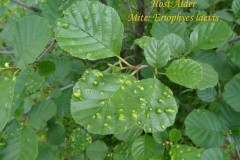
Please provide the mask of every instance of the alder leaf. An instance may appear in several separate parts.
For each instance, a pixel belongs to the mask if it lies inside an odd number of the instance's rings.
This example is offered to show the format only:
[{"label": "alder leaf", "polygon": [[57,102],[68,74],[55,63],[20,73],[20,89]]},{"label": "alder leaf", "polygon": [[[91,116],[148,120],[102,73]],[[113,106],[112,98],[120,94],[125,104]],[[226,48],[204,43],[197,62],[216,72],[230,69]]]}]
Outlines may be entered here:
[{"label": "alder leaf", "polygon": [[159,68],[165,66],[170,59],[170,50],[168,44],[163,41],[159,40],[151,39],[144,49],[144,54],[146,58],[146,61],[154,68]]},{"label": "alder leaf", "polygon": [[198,109],[199,110],[195,110],[188,115],[185,121],[186,129],[186,134],[197,146],[205,148],[218,147],[222,145],[224,140],[223,128],[217,116],[210,112],[206,110],[202,110]]},{"label": "alder leaf", "polygon": [[207,50],[216,48],[222,45],[227,41],[229,37],[232,32],[230,27],[228,26],[226,22],[222,21],[217,21],[219,22],[202,22],[197,25],[194,29],[194,30],[191,34],[190,38],[191,44],[191,51],[194,51],[200,49]]},{"label": "alder leaf", "polygon": [[120,52],[122,46],[123,32],[123,25],[116,11],[112,8],[106,6],[99,2],[94,1],[96,2],[84,0],[72,4],[65,12],[65,14],[63,18],[57,20],[57,28],[55,28],[55,36],[60,46],[63,50],[67,51],[72,55],[79,58],[91,60],[103,59],[104,58],[118,56]]}]

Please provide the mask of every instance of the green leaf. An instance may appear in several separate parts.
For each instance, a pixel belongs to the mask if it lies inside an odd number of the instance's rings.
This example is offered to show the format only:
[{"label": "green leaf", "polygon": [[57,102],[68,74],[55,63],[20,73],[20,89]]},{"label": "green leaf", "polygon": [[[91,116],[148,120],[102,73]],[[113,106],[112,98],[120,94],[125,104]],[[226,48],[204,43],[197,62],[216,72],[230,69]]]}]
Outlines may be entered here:
[{"label": "green leaf", "polygon": [[37,92],[38,91],[43,87],[44,81],[43,77],[42,77],[36,72],[31,68],[27,68],[29,69],[23,70],[21,71],[16,78],[16,81],[14,90],[14,94],[12,110],[11,112],[14,113],[15,110],[21,106],[22,102],[27,100],[27,97],[32,94]]},{"label": "green leaf", "polygon": [[123,100],[130,94],[123,92],[128,85],[133,85],[135,79],[133,76],[125,74],[107,74],[105,75],[99,71],[95,70],[87,70],[83,76],[75,85],[73,91],[73,96],[71,102],[71,113],[76,122],[86,127],[89,132],[97,134],[111,134],[123,131],[131,127],[134,123],[133,118],[131,115],[131,110],[135,110],[140,107],[138,107],[132,102],[130,104]]},{"label": "green leaf", "polygon": [[173,124],[174,122],[178,107],[174,98],[171,90],[159,81],[154,79],[148,79],[137,82],[133,76],[122,74],[107,74],[105,75],[100,72],[95,70],[91,71],[87,70],[84,75],[75,86],[73,90],[73,97],[71,103],[71,113],[76,122],[87,128],[89,132],[97,134],[110,134],[122,132],[130,128],[134,125],[138,125],[146,131],[149,132],[153,132],[162,131]]},{"label": "green leaf", "polygon": [[234,22],[235,21],[234,18],[234,14],[228,11],[230,10],[227,9],[222,9],[224,10],[220,10],[216,11],[215,15],[216,13],[216,16],[218,16],[222,19],[227,22]]},{"label": "green leaf", "polygon": [[196,148],[191,146],[183,145],[177,145],[179,144],[175,145],[171,148],[170,152],[171,160],[184,160],[182,159],[187,160],[201,160],[201,155],[200,151]]},{"label": "green leaf", "polygon": [[200,49],[207,50],[211,49],[216,48],[224,44],[228,39],[231,33],[231,29],[228,26],[224,21],[219,21],[217,22],[202,22],[196,26],[194,30],[191,34],[190,38],[191,44],[191,51],[194,51]]},{"label": "green leaf", "polygon": [[218,75],[216,71],[209,65],[208,64],[200,63],[203,69],[203,73],[202,78],[198,85],[197,86],[198,89],[203,90],[207,88],[213,87],[217,85],[218,81]]},{"label": "green leaf", "polygon": [[237,18],[238,17],[240,16],[240,1],[236,0],[233,0],[232,5],[232,9],[233,11]]},{"label": "green leaf", "polygon": [[232,107],[235,111],[240,112],[239,100],[240,98],[240,74],[236,74],[238,75],[234,76],[232,80],[227,83],[224,87],[224,91],[223,96],[224,101]]},{"label": "green leaf", "polygon": [[[146,132],[155,133],[153,132],[163,131],[168,127],[172,125],[175,121],[175,119],[178,109],[178,107],[172,92],[170,89],[159,81],[155,79],[145,79],[139,82],[134,85],[133,85],[132,89],[126,91],[130,92],[130,95],[137,100],[136,104],[136,108],[141,108],[141,110],[137,111],[137,124]],[[132,112],[132,113],[134,117],[134,113]],[[126,103],[126,105],[128,104],[130,103]],[[131,94],[134,93],[136,94]]]},{"label": "green leaf", "polygon": [[186,29],[186,24],[184,23],[181,24],[181,22],[177,21],[171,24],[171,22],[167,21],[161,21],[159,22],[154,22],[151,30],[150,31],[151,35],[155,38],[161,40],[166,36],[170,34],[170,33],[174,33],[181,37],[183,37],[184,33]]},{"label": "green leaf", "polygon": [[79,154],[80,151],[80,153],[85,150],[86,150],[87,146],[88,148],[92,142],[92,138],[91,138],[90,134],[86,133],[83,129],[78,128],[74,130],[73,131],[70,138],[70,142],[73,149],[73,151],[75,154]]},{"label": "green leaf", "polygon": [[91,71],[87,70],[82,78],[76,84],[73,90],[73,97],[71,103],[71,113],[76,122],[86,127],[89,132],[97,134],[110,134],[122,132],[135,125],[137,125],[147,132],[153,132],[162,131],[173,124],[174,122],[178,107],[174,98],[171,90],[156,79],[148,79],[137,82],[133,76],[124,74],[107,74],[105,75],[100,72],[95,70]]},{"label": "green leaf", "polygon": [[131,150],[132,156],[134,160],[148,160],[152,157],[156,156],[159,153],[157,149],[157,145],[152,137],[148,135],[145,135],[138,138],[133,142]]},{"label": "green leaf", "polygon": [[39,149],[38,153],[39,152],[37,157],[36,160],[59,160],[61,159],[57,158],[57,150],[55,149],[51,146],[47,144],[41,144],[39,145]]},{"label": "green leaf", "polygon": [[226,54],[231,61],[235,64],[239,66],[240,66],[240,53],[239,55],[240,49],[240,45],[231,45],[229,49],[227,50]]},{"label": "green leaf", "polygon": [[0,34],[0,38],[4,40],[7,44],[8,46],[13,47],[14,47],[13,42],[14,44],[14,34],[16,31],[16,20],[9,18],[8,22],[1,33]]},{"label": "green leaf", "polygon": [[151,41],[155,39],[155,38],[150,37],[146,36],[142,36],[142,37],[135,40],[134,43],[140,47],[140,48],[144,49]]},{"label": "green leaf", "polygon": [[189,88],[197,88],[198,84],[201,82],[203,74],[203,69],[201,65],[201,64],[189,59],[179,59],[181,60],[177,60],[173,61],[167,69],[166,72],[167,77],[172,81],[175,83],[185,86]]},{"label": "green leaf", "polygon": [[125,142],[129,142],[135,139],[142,134],[142,130],[138,127],[136,126],[132,126],[132,127],[123,132],[117,133],[113,135],[116,137],[116,138]]},{"label": "green leaf", "polygon": [[52,83],[56,83],[57,81],[59,84],[59,80],[61,82],[66,79],[67,76],[69,75],[73,68],[72,67],[72,62],[70,58],[71,57],[65,56],[56,58],[55,57],[51,58],[51,60],[54,64],[55,63],[56,68],[55,72],[53,72],[50,76],[49,74],[48,78]]},{"label": "green leaf", "polygon": [[221,149],[219,148],[211,148],[209,149],[204,151],[202,154],[201,160],[230,160],[230,157],[223,153]]},{"label": "green leaf", "polygon": [[6,77],[2,77],[1,75],[0,80],[0,113],[0,132],[2,131],[8,121],[10,117],[11,109],[13,98],[14,81]]},{"label": "green leaf", "polygon": [[231,107],[224,103],[220,103],[216,102],[217,103],[214,103],[220,110],[218,114],[218,117],[225,129],[226,128],[228,130],[236,127],[240,127],[240,123],[239,125],[240,119],[240,112],[238,112],[234,111]]},{"label": "green leaf", "polygon": [[121,143],[117,145],[116,146],[114,149],[114,156],[113,154],[114,160],[131,160],[133,159],[131,155],[131,145],[125,144],[126,143]]},{"label": "green leaf", "polygon": [[41,17],[34,15],[32,16],[28,16],[20,18],[16,23],[16,31],[14,37],[14,43],[15,55],[19,60],[17,64],[17,66],[21,68],[21,69],[25,69],[28,65],[29,64],[34,62],[40,54],[44,51],[45,47],[49,41],[51,34],[51,32],[49,28],[47,20]]},{"label": "green leaf", "polygon": [[200,50],[196,52],[190,54],[191,59],[195,60],[195,61],[211,65],[218,74],[220,80],[225,80],[223,81],[230,80],[232,78],[233,74],[231,69],[228,63],[229,63],[226,56],[222,53],[217,53],[212,51],[208,51]]},{"label": "green leaf", "polygon": [[154,139],[158,144],[162,144],[166,142],[169,138],[169,135],[167,131],[166,130],[161,132],[156,132],[152,134],[152,135]]},{"label": "green leaf", "polygon": [[212,102],[216,100],[217,92],[215,88],[208,88],[204,90],[197,90],[197,95],[202,101],[207,102]]},{"label": "green leaf", "polygon": [[221,146],[223,143],[224,138],[222,125],[221,124],[217,117],[212,113],[206,110],[194,110],[194,111],[190,113],[187,117],[185,121],[186,129],[186,133],[189,138],[198,146],[205,148],[216,147]]},{"label": "green leaf", "polygon": [[146,61],[154,68],[160,68],[166,65],[167,63],[170,59],[170,55],[171,53],[168,45],[163,41],[152,39],[151,39],[149,43],[148,43],[144,49],[144,54],[146,58]]},{"label": "green leaf", "polygon": [[46,134],[47,139],[49,143],[55,145],[59,145],[64,142],[65,136],[65,130],[64,126],[60,123],[56,123],[51,125],[50,126]]},{"label": "green leaf", "polygon": [[51,119],[56,113],[57,109],[56,104],[51,100],[45,100],[43,101],[38,102],[40,103],[35,104],[29,114],[28,120],[28,124],[31,126],[36,129],[40,129],[45,126],[47,121]]},{"label": "green leaf", "polygon": [[208,9],[210,5],[210,1],[208,0],[203,1],[201,0],[196,0],[197,4],[197,8],[198,7],[201,9]]},{"label": "green leaf", "polygon": [[71,5],[66,11],[64,17],[57,20],[57,27],[55,30],[55,35],[60,47],[64,50],[69,52],[72,55],[83,59],[94,60],[101,59],[109,57],[118,56],[120,52],[122,44],[123,34],[123,25],[118,15],[115,10],[110,7],[108,7],[99,2],[92,2],[84,0]]},{"label": "green leaf", "polygon": [[45,77],[51,74],[55,71],[56,67],[54,62],[48,60],[44,60],[38,63],[38,70],[40,75],[44,77]]},{"label": "green leaf", "polygon": [[175,129],[171,129],[169,133],[169,139],[174,142],[176,142],[182,139],[182,134],[180,130],[173,128]]},{"label": "green leaf", "polygon": [[61,0],[45,0],[45,2],[44,0],[41,8],[42,10],[42,15],[47,19],[48,19],[50,23],[55,23],[55,22],[57,19],[62,17],[63,15],[64,10],[65,10],[75,1],[73,0],[67,0],[69,1]]},{"label": "green leaf", "polygon": [[64,115],[69,115],[70,113],[70,104],[72,93],[72,89],[68,89],[68,90],[63,91],[60,97],[54,99],[55,102],[57,106],[57,115],[61,117],[66,116]]},{"label": "green leaf", "polygon": [[90,160],[104,160],[107,155],[108,151],[108,148],[106,144],[102,141],[98,141],[100,140],[94,142],[87,148],[86,153],[87,155]]},{"label": "green leaf", "polygon": [[181,60],[177,60],[173,61],[167,69],[166,73],[167,77],[175,83],[182,85],[189,88],[195,88],[203,90],[204,89],[208,88],[213,87],[217,84],[218,80],[218,75],[216,72],[210,65],[202,63],[199,63],[190,59],[179,59]]},{"label": "green leaf", "polygon": [[179,36],[173,33],[172,33],[168,35],[163,38],[163,41],[167,43],[165,44],[168,44],[171,52],[171,56],[176,57],[180,57],[185,50],[185,43],[183,39]]},{"label": "green leaf", "polygon": [[38,152],[38,142],[37,138],[33,132],[29,129],[22,129],[24,130],[19,130],[14,132],[7,140],[7,145],[4,149],[0,151],[0,159],[3,160],[32,160],[36,159]]}]

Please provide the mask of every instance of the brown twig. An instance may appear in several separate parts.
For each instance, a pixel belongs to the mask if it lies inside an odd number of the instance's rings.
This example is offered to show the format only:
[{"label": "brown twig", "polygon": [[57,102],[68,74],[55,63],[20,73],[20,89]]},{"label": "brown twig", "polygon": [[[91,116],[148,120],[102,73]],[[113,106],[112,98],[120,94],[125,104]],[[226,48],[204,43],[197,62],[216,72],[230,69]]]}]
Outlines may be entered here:
[{"label": "brown twig", "polygon": [[[146,22],[145,24],[145,21],[140,21],[139,20],[138,25],[136,29],[137,38],[140,38],[143,34]],[[139,15],[145,15],[145,1],[143,0],[137,0],[138,12]],[[135,48],[135,65],[139,64],[140,62],[141,64],[141,49],[140,47],[136,45]]]}]

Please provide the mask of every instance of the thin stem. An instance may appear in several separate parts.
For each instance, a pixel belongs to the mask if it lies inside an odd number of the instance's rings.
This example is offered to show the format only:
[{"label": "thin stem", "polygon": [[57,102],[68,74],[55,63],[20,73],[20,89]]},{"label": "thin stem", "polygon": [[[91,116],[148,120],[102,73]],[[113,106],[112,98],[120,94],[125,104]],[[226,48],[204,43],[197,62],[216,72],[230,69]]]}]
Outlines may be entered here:
[{"label": "thin stem", "polygon": [[18,68],[13,67],[9,67],[7,68],[0,68],[0,73],[8,70],[18,70]]},{"label": "thin stem", "polygon": [[240,158],[240,150],[237,145],[235,145],[236,150],[239,160]]},{"label": "thin stem", "polygon": [[182,57],[180,58],[183,58],[190,54],[192,52],[189,51],[185,53],[184,53]]},{"label": "thin stem", "polygon": [[134,70],[131,74],[131,75],[135,75],[139,70]]},{"label": "thin stem", "polygon": [[161,75],[166,75],[166,73],[158,72],[157,73]]},{"label": "thin stem", "polygon": [[75,84],[70,84],[66,86],[65,86],[59,89],[62,91],[66,90],[73,87],[74,85]]},{"label": "thin stem", "polygon": [[[73,87],[74,86],[73,82],[72,84],[70,84],[59,89],[62,91],[66,90]],[[49,99],[53,97],[51,95],[46,98],[47,99]]]},{"label": "thin stem", "polygon": [[124,59],[119,56],[117,56],[119,59],[129,67],[132,68],[130,67],[134,67]]},{"label": "thin stem", "polygon": [[45,55],[51,51],[54,46],[56,42],[55,40],[51,40],[50,43],[45,51],[39,56],[35,62],[38,63]]},{"label": "thin stem", "polygon": [[157,79],[157,77],[156,77],[158,73],[158,68],[155,68],[154,71],[154,79]]},{"label": "thin stem", "polygon": [[228,41],[228,44],[233,44],[239,41],[240,41],[240,36],[238,36]]},{"label": "thin stem", "polygon": [[0,54],[14,54],[14,52],[12,51],[0,51]]},{"label": "thin stem", "polygon": [[218,82],[218,90],[219,98],[221,95],[221,85],[219,81]]},{"label": "thin stem", "polygon": [[[115,64],[108,64],[109,68],[107,68],[107,69],[103,71],[105,73],[111,70],[112,67],[115,66],[119,65],[121,69],[129,69],[129,67],[123,67],[120,59],[118,60],[120,61],[113,63]],[[128,59],[134,58],[132,57],[134,56],[129,56],[123,59],[126,61]]]},{"label": "thin stem", "polygon": [[11,0],[12,2],[18,4],[20,6],[29,10],[31,10],[35,12],[37,12],[42,11],[40,9],[33,7],[29,6],[20,0]]},{"label": "thin stem", "polygon": [[138,73],[138,71],[144,68],[148,67],[148,65],[140,65],[142,66],[137,67],[139,66],[135,66],[136,69],[130,74],[132,75],[136,75],[134,74]]}]

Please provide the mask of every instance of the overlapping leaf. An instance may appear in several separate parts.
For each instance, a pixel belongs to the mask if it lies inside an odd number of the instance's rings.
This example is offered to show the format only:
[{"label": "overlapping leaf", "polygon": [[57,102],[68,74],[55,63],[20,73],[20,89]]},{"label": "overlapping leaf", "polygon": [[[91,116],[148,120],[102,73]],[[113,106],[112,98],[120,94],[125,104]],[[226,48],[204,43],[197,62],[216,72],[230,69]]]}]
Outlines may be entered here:
[{"label": "overlapping leaf", "polygon": [[86,151],[86,153],[89,159],[92,160],[102,160],[106,157],[108,152],[108,148],[106,144],[102,141],[96,141],[94,142],[90,145]]},{"label": "overlapping leaf", "polygon": [[210,65],[202,63],[199,63],[190,59],[179,59],[181,60],[177,60],[173,61],[167,69],[166,74],[170,80],[171,80],[176,83],[184,86],[190,88],[195,88],[203,90],[204,89],[208,88],[213,87],[217,84],[218,80],[218,75],[216,72]]},{"label": "overlapping leaf", "polygon": [[203,152],[201,160],[230,160],[230,157],[225,154],[220,148],[211,148],[207,150],[206,150]]},{"label": "overlapping leaf", "polygon": [[33,132],[29,129],[22,129],[24,130],[16,131],[7,139],[7,145],[4,149],[0,151],[0,159],[3,160],[33,160],[37,157],[38,151],[38,142],[37,138]]},{"label": "overlapping leaf", "polygon": [[232,5],[232,9],[233,11],[237,18],[238,17],[240,16],[240,1],[236,0],[233,0]]},{"label": "overlapping leaf", "polygon": [[181,85],[185,86],[189,88],[196,88],[196,87],[200,82],[202,78],[203,70],[200,64],[192,60],[188,59],[183,59],[179,60],[173,61],[167,69],[166,75],[174,82]]},{"label": "overlapping leaf", "polygon": [[170,152],[171,160],[194,160],[192,159],[197,160],[201,160],[201,155],[200,151],[196,148],[191,146],[183,145],[177,145],[179,144],[175,145],[171,148]]},{"label": "overlapping leaf", "polygon": [[212,51],[208,51],[200,50],[196,52],[190,54],[191,59],[195,60],[195,61],[211,65],[218,74],[220,80],[224,80],[224,81],[232,79],[233,73],[228,63],[228,61],[225,55],[226,54],[221,53],[217,53]]},{"label": "overlapping leaf", "polygon": [[155,68],[159,68],[165,66],[169,60],[170,58],[170,54],[171,54],[168,44],[163,41],[159,40],[151,39],[144,49],[144,54],[146,58],[146,60],[150,65],[151,66]]},{"label": "overlapping leaf", "polygon": [[197,90],[197,95],[202,101],[207,102],[213,102],[216,98],[217,94],[217,90],[216,92],[215,88],[208,88],[204,90]]},{"label": "overlapping leaf", "polygon": [[55,115],[57,110],[56,104],[51,100],[44,100],[46,101],[42,101],[33,106],[33,107],[30,113],[29,114],[28,123],[34,128],[39,129],[45,126],[47,121]]},{"label": "overlapping leaf", "polygon": [[165,44],[168,44],[171,52],[171,56],[176,57],[180,57],[185,50],[185,43],[183,39],[179,36],[176,34],[172,33],[168,35],[163,38],[163,41],[167,43]]},{"label": "overlapping leaf", "polygon": [[74,1],[75,0],[45,0],[45,2],[44,0],[41,8],[42,10],[42,15],[48,19],[50,23],[55,23],[56,19],[61,18],[63,15],[64,10],[68,8]]},{"label": "overlapping leaf", "polygon": [[198,146],[206,148],[222,146],[224,138],[222,125],[221,124],[217,117],[212,113],[206,110],[194,110],[194,111],[190,113],[187,117],[185,121],[186,129],[186,133],[189,138]]},{"label": "overlapping leaf", "polygon": [[239,55],[240,51],[240,46],[238,45],[234,45],[230,46],[230,47],[226,53],[229,59],[235,64],[239,66],[240,66],[240,53]]},{"label": "overlapping leaf", "polygon": [[75,86],[73,92],[73,97],[71,103],[71,112],[76,122],[79,123],[87,128],[89,132],[100,134],[111,134],[116,132],[116,130],[121,131],[128,127],[131,127],[133,124],[131,113],[128,111],[136,110],[136,106],[134,106],[133,102],[128,103],[128,108],[123,104],[124,100],[130,94],[124,95],[122,91],[129,85],[133,85],[135,78],[129,75],[121,74],[104,75],[100,72],[95,70],[87,70],[82,78],[78,82]]},{"label": "overlapping leaf", "polygon": [[160,152],[157,149],[157,144],[151,136],[147,135],[137,138],[134,142],[133,142],[131,150],[132,156],[134,160],[147,160],[157,155]]},{"label": "overlapping leaf", "polygon": [[224,88],[225,90],[223,94],[223,98],[226,102],[228,104],[232,107],[235,111],[240,112],[240,107],[239,102],[240,96],[239,92],[240,94],[240,74],[237,74],[233,79],[226,84]]},{"label": "overlapping leaf", "polygon": [[144,49],[151,41],[155,39],[156,38],[146,36],[142,36],[142,37],[135,40],[134,43],[140,47],[140,48]]},{"label": "overlapping leaf", "polygon": [[29,64],[34,62],[40,54],[44,51],[45,47],[49,41],[51,34],[51,32],[49,28],[47,20],[41,17],[34,15],[32,16],[28,16],[20,18],[16,23],[16,27],[14,37],[14,48],[16,52],[15,55],[19,60],[18,63],[18,67],[22,68],[22,69],[26,68]]},{"label": "overlapping leaf", "polygon": [[136,124],[147,132],[153,132],[162,131],[173,124],[178,109],[176,102],[170,89],[157,80],[153,79],[148,79],[137,82],[135,78],[132,76],[124,74],[108,74],[104,75],[100,72],[95,70],[91,71],[88,70],[75,86],[71,105],[71,112],[76,122],[88,128],[88,131],[97,134],[111,134],[121,132],[128,129]]},{"label": "overlapping leaf", "polygon": [[150,31],[152,36],[157,39],[162,40],[162,38],[163,38],[171,33],[174,33],[180,36],[183,36],[186,29],[186,23],[182,23],[181,25],[181,22],[177,21],[171,24],[171,22],[167,21],[161,21],[157,22],[154,22],[151,30]]},{"label": "overlapping leaf", "polygon": [[198,89],[203,90],[207,88],[213,87],[217,85],[218,81],[218,75],[216,71],[209,65],[207,64],[201,63],[201,64],[203,71],[202,79],[201,80],[197,86]]},{"label": "overlapping leaf", "polygon": [[0,77],[0,110],[0,132],[4,128],[10,117],[11,108],[12,104],[13,96],[14,82],[13,80],[6,77]]},{"label": "overlapping leaf", "polygon": [[203,22],[197,25],[194,30],[191,34],[190,38],[191,44],[191,49],[192,51],[200,49],[207,50],[211,49],[216,48],[224,44],[228,39],[231,33],[231,28],[223,21],[220,21],[216,22]]},{"label": "overlapping leaf", "polygon": [[117,145],[116,146],[114,149],[114,160],[131,160],[133,159],[131,155],[131,144],[121,143]]},{"label": "overlapping leaf", "polygon": [[119,55],[122,43],[123,35],[123,26],[118,15],[115,10],[111,8],[106,6],[99,2],[93,2],[85,0],[72,4],[65,12],[65,16],[57,21],[57,27],[55,30],[55,35],[59,45],[62,49],[67,51],[74,56],[84,59],[94,60],[101,59],[114,56]]}]

